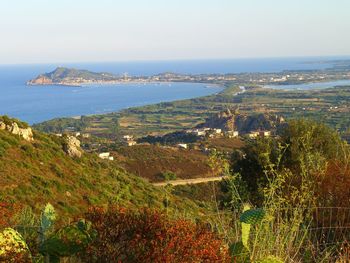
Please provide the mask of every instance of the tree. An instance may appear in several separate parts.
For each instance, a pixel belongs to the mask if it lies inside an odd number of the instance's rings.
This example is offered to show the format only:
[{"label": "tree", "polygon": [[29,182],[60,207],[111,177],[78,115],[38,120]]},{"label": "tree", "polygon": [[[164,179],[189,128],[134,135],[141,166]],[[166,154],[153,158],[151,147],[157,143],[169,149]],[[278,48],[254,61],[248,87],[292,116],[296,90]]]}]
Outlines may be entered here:
[{"label": "tree", "polygon": [[284,156],[284,165],[294,170],[300,170],[301,163],[306,156],[311,154],[315,157],[317,155],[320,159],[327,160],[343,158],[344,156],[343,148],[344,143],[337,132],[325,125],[311,120],[299,119],[301,120],[291,120],[281,133],[281,142],[289,146]]}]

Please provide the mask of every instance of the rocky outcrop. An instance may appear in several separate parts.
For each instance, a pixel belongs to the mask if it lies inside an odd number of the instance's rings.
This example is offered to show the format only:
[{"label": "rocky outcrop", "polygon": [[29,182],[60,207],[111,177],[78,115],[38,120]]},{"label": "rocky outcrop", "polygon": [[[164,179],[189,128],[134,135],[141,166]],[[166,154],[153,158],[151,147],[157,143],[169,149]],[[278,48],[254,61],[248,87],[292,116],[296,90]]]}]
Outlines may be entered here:
[{"label": "rocky outcrop", "polygon": [[206,120],[205,122],[197,126],[197,128],[206,128],[204,127],[213,128],[218,128],[224,131],[238,131],[242,134],[248,133],[253,131],[264,130],[275,130],[284,123],[284,118],[280,116],[276,115],[268,114],[256,114],[250,115],[240,114],[235,110],[226,109],[226,110],[214,115]]},{"label": "rocky outcrop", "polygon": [[212,128],[219,128],[223,130],[224,131],[230,131],[235,130],[235,114],[233,110],[228,109],[226,110],[221,112],[205,120],[207,121],[197,126],[197,128],[205,128],[203,127]]},{"label": "rocky outcrop", "polygon": [[53,83],[52,79],[49,78],[45,76],[41,75],[36,78],[27,82],[27,85],[48,85],[53,84]]},{"label": "rocky outcrop", "polygon": [[76,157],[80,158],[82,155],[82,150],[80,147],[80,142],[76,137],[72,136],[64,136],[64,140],[65,140],[63,147],[63,150],[71,157]]},{"label": "rocky outcrop", "polygon": [[33,141],[33,132],[31,128],[30,127],[26,128],[20,128],[16,122],[10,123],[12,124],[7,124],[4,122],[0,121],[0,130],[6,130],[12,133],[12,134],[21,136],[24,139],[28,141]]}]

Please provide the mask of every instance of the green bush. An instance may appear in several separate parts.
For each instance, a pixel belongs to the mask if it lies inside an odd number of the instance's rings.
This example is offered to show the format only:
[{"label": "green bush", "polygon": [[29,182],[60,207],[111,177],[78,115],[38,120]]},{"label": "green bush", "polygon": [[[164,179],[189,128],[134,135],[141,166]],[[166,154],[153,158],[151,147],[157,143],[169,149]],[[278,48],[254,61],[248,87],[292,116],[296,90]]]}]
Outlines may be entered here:
[{"label": "green bush", "polygon": [[161,173],[161,175],[160,175],[163,180],[167,181],[176,180],[177,178],[176,174],[174,172],[169,171]]}]

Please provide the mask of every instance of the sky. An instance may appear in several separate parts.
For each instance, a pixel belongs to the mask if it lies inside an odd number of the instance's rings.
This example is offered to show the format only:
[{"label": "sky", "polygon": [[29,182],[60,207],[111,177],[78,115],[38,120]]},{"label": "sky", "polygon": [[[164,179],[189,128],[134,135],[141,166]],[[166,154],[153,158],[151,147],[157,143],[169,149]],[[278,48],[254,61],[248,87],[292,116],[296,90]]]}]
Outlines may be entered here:
[{"label": "sky", "polygon": [[350,55],[350,0],[124,0],[2,0],[0,6],[0,64],[32,63],[114,61],[155,60],[209,59],[310,56],[333,56]]}]

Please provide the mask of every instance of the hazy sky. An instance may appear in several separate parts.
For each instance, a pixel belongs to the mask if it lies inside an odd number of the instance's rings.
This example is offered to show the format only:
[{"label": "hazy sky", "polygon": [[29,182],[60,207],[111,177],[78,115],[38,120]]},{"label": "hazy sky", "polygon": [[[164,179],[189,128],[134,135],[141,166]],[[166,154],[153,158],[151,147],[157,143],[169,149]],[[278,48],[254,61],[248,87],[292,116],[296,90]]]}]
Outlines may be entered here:
[{"label": "hazy sky", "polygon": [[350,0],[124,0],[2,0],[0,4],[0,64],[13,63],[29,63],[99,61],[185,59],[303,56],[350,55]]}]

